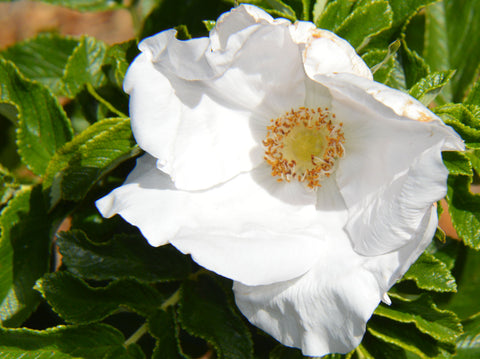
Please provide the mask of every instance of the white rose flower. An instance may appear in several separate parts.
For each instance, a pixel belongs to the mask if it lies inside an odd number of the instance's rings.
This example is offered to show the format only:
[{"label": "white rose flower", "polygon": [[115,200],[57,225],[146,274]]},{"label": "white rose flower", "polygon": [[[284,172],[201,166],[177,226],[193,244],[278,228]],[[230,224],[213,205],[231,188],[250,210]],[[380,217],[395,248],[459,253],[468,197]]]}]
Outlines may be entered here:
[{"label": "white rose flower", "polygon": [[242,5],[221,16],[208,37],[182,41],[176,39],[174,30],[165,31],[142,41],[139,46],[142,52],[129,67],[123,88],[129,93],[133,133],[139,145],[145,152],[124,184],[96,203],[105,218],[118,214],[139,228],[151,245],[158,246],[170,243],[204,267],[233,280],[236,303],[248,320],[286,345],[301,348],[305,355],[319,356],[333,352],[346,353],[358,345],[365,331],[366,323],[381,300],[388,302],[387,291],[405,272],[431,241],[437,226],[435,202],[446,195],[447,171],[442,162],[441,150],[463,150],[463,143],[456,133],[425,107],[408,95],[373,81],[371,72],[349,44],[330,32],[318,29],[311,23],[274,19],[258,7]]}]

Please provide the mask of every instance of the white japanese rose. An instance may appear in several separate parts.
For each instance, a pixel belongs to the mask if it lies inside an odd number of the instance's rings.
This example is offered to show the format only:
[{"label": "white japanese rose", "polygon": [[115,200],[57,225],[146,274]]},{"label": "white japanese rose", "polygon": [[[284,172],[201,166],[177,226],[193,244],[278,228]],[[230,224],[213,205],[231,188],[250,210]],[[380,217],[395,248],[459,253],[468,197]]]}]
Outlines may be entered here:
[{"label": "white japanese rose", "polygon": [[141,53],[128,70],[123,88],[129,94],[133,133],[139,145],[145,152],[124,184],[96,203],[105,218],[118,214],[139,228],[151,245],[158,246],[170,243],[204,267],[233,280],[236,303],[248,320],[286,345],[301,348],[305,355],[319,356],[333,352],[346,353],[360,343],[367,322],[380,300],[389,301],[386,292],[405,272],[431,241],[437,226],[437,215],[434,203],[445,195],[447,171],[442,162],[441,150],[463,150],[463,143],[456,133],[425,107],[410,96],[373,81],[370,70],[347,42],[330,32],[318,29],[310,22],[291,23],[284,19],[274,19],[258,7],[242,5],[221,16],[208,37],[182,41],[175,39],[175,30],[165,31],[142,41],[139,46]]}]

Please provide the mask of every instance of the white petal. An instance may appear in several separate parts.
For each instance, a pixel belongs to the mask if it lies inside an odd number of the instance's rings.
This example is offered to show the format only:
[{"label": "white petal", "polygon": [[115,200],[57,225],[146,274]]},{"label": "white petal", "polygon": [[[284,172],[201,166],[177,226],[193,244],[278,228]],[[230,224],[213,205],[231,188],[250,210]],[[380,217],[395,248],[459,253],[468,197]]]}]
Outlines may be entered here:
[{"label": "white petal", "polygon": [[273,19],[268,13],[257,7],[245,4],[239,6],[234,8],[230,11],[220,16],[210,34],[210,38],[212,39],[212,46],[215,48],[226,48],[230,36],[256,24],[270,24],[279,23],[289,24],[289,22],[284,19]]},{"label": "white petal", "polygon": [[182,41],[175,39],[174,32],[168,31],[143,41],[140,46],[143,52],[132,64],[126,76],[125,89],[131,95],[130,104],[132,126],[136,140],[143,149],[159,159],[159,167],[173,178],[177,188],[192,190],[205,189],[227,180],[242,172],[250,170],[263,161],[263,150],[260,145],[265,136],[268,122],[289,110],[303,105],[305,101],[305,77],[299,48],[291,39],[287,23],[275,21],[271,24],[256,24],[243,28],[244,24],[230,24],[227,20],[241,22],[243,12],[233,16],[227,16],[215,34],[221,36],[221,29],[230,26],[241,28],[239,32],[229,34],[224,48],[215,48],[215,38],[210,42],[207,38]]},{"label": "white petal", "polygon": [[383,294],[374,276],[367,270],[363,268],[364,258],[358,255],[351,249],[347,235],[339,231],[329,236],[327,241],[322,242],[324,246],[317,252],[318,260],[313,268],[300,278],[285,282],[265,286],[249,287],[237,282],[233,284],[236,304],[250,322],[264,330],[285,345],[301,348],[304,355],[321,356],[330,353],[346,353],[358,345],[365,331],[365,324],[378,304]]},{"label": "white petal", "polygon": [[304,47],[303,54],[303,61],[306,74],[312,79],[317,75],[333,73],[348,73],[363,77],[372,81],[373,76],[369,68],[355,51],[355,50],[348,42],[329,31],[316,28],[312,23],[306,22],[296,22],[291,29],[293,38]]},{"label": "white petal", "polygon": [[349,208],[350,215],[346,228],[350,235],[355,249],[358,253],[365,255],[377,255],[388,252],[403,246],[413,238],[421,223],[423,217],[430,209],[433,203],[446,196],[446,183],[448,172],[443,163],[440,148],[444,144],[440,143],[426,151],[414,160],[410,168],[404,173],[398,176],[395,180],[379,189],[373,199],[359,203]]},{"label": "white petal", "polygon": [[312,269],[300,278],[265,286],[247,286],[235,281],[234,290],[236,303],[248,320],[268,333],[285,345],[301,348],[304,355],[321,356],[330,353],[346,353],[358,346],[365,332],[366,323],[381,300],[387,298],[386,292],[424,250],[434,234],[437,223],[435,209],[432,205],[432,210],[426,215],[416,236],[408,245],[397,251],[380,256],[364,257],[352,250],[348,237],[341,231],[332,234],[318,253],[318,261]]},{"label": "white petal", "polygon": [[[250,285],[268,284],[293,278],[305,273],[317,259],[318,251],[329,232],[344,225],[346,218],[343,202],[335,205],[335,196],[329,199],[338,210],[320,211],[316,209],[317,193],[305,191],[304,186],[299,183],[280,184],[269,174],[270,170],[266,165],[250,173],[241,174],[229,182],[206,191],[187,192],[175,189],[168,176],[155,168],[155,159],[147,155],[137,160],[137,165],[124,184],[96,203],[102,215],[109,217],[117,213],[139,228],[151,245],[161,245],[169,242],[185,253],[191,253],[194,260],[203,266],[222,275]],[[337,191],[337,199],[342,200]]]},{"label": "white petal", "polygon": [[[430,204],[445,196],[446,171],[440,157],[440,150],[463,149],[463,142],[452,129],[446,126],[432,113],[409,96],[376,83],[350,75],[331,76],[317,76],[316,80],[329,88],[332,96],[332,110],[344,125],[346,155],[339,162],[336,176],[338,184],[350,214],[348,229],[357,250],[361,253],[375,255],[395,249],[405,244],[417,229],[420,220]],[[411,167],[421,160],[430,172],[415,170]]]}]

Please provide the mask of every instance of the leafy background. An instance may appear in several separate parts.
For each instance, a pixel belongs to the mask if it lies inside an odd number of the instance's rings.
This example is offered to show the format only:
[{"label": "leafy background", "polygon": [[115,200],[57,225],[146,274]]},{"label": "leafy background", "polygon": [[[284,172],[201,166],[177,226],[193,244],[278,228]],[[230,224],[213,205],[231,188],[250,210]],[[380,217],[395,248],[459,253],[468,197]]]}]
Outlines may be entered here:
[{"label": "leafy background", "polygon": [[[56,9],[69,6],[74,14],[128,14],[118,28],[130,40],[112,45],[92,36],[66,36],[52,30],[0,49],[0,358],[237,358],[302,359],[300,350],[284,347],[246,321],[234,305],[230,281],[206,271],[170,246],[151,248],[137,230],[118,217],[105,220],[97,212],[93,202],[121,184],[141,152],[131,136],[128,114],[128,98],[121,88],[126,69],[137,53],[137,40],[175,26],[181,39],[207,35],[217,16],[234,6],[233,1],[209,0],[47,0]],[[331,355],[327,358],[480,358],[480,196],[475,194],[480,172],[480,83],[478,79],[480,52],[480,2],[473,0],[253,0],[276,17],[310,21],[347,39],[372,69],[376,80],[411,94],[433,110],[462,136],[467,146],[466,153],[444,153],[444,161],[450,172],[447,198],[438,206],[443,218],[451,218],[452,227],[439,228],[430,247],[391,290],[392,306],[380,305],[369,322],[362,345],[347,355]]]}]

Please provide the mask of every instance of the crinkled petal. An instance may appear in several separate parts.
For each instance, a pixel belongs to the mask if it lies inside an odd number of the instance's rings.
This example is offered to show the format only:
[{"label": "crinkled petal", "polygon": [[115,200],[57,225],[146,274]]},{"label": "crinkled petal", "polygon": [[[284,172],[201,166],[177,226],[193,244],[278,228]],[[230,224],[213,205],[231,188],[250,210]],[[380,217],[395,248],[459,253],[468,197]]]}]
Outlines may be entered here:
[{"label": "crinkled petal", "polygon": [[[247,11],[234,10],[236,15],[226,16],[219,28],[214,31],[212,39],[205,38],[182,41],[176,39],[172,30],[144,40],[140,46],[142,52],[132,64],[127,74],[124,87],[130,95],[130,108],[134,135],[140,146],[158,159],[158,166],[171,176],[177,188],[192,190],[205,189],[227,180],[242,172],[250,170],[263,161],[263,150],[261,146],[269,120],[303,104],[305,99],[305,77],[299,49],[291,38],[287,21],[268,21]],[[221,39],[222,29],[226,29],[227,37]],[[231,32],[238,28],[238,32]]]},{"label": "crinkled petal", "polygon": [[350,215],[347,227],[356,250],[365,255],[376,255],[397,249],[411,239],[418,227],[420,220],[431,204],[444,196],[447,172],[440,157],[441,150],[463,150],[463,142],[451,128],[444,125],[433,113],[409,96],[380,84],[351,75],[316,76],[316,80],[329,88],[332,98],[332,110],[344,126],[346,155],[339,162],[336,178]]},{"label": "crinkled petal", "polygon": [[285,345],[301,348],[304,355],[321,356],[330,353],[346,353],[358,346],[364,334],[367,322],[380,301],[385,297],[385,293],[423,251],[431,239],[438,223],[434,207],[424,218],[421,229],[417,232],[414,240],[400,250],[376,257],[364,257],[352,250],[349,239],[344,232],[339,231],[331,236],[318,253],[318,260],[312,269],[300,278],[265,286],[247,286],[238,282],[234,282],[234,292],[237,305],[250,322],[264,330]]},{"label": "crinkled petal", "polygon": [[349,209],[351,215],[345,228],[351,236],[354,248],[357,252],[366,255],[379,255],[400,247],[406,244],[410,241],[420,225],[425,213],[431,208],[432,203],[446,196],[446,183],[448,172],[443,163],[440,149],[443,144],[439,143],[414,159],[412,166],[405,172],[378,190],[376,194],[370,202],[355,205]]},{"label": "crinkled petal", "polygon": [[369,68],[365,63],[358,55],[355,50],[348,42],[329,31],[315,28],[314,23],[298,21],[291,28],[292,37],[297,44],[302,45],[304,66],[306,74],[312,79],[317,75],[333,73],[348,73],[363,77],[372,81],[373,76]]},{"label": "crinkled petal", "polygon": [[212,46],[215,48],[226,48],[229,37],[253,25],[260,24],[284,24],[289,25],[288,20],[282,19],[274,19],[268,13],[257,7],[246,4],[241,4],[243,5],[234,8],[230,11],[221,15],[217,21],[215,26],[210,33],[210,37],[212,41]]},{"label": "crinkled petal", "polygon": [[317,193],[305,191],[302,184],[279,184],[271,177],[269,168],[263,166],[252,172],[241,174],[228,182],[206,191],[182,191],[175,188],[167,175],[156,168],[154,158],[146,154],[137,161],[137,165],[124,184],[96,203],[103,216],[110,217],[117,213],[130,223],[138,227],[150,243],[156,246],[170,242],[184,253],[191,253],[194,260],[206,268],[225,276],[249,285],[267,284],[294,278],[306,272],[316,260],[319,249],[330,231],[345,224],[345,217],[333,211],[320,211],[316,209]]}]

